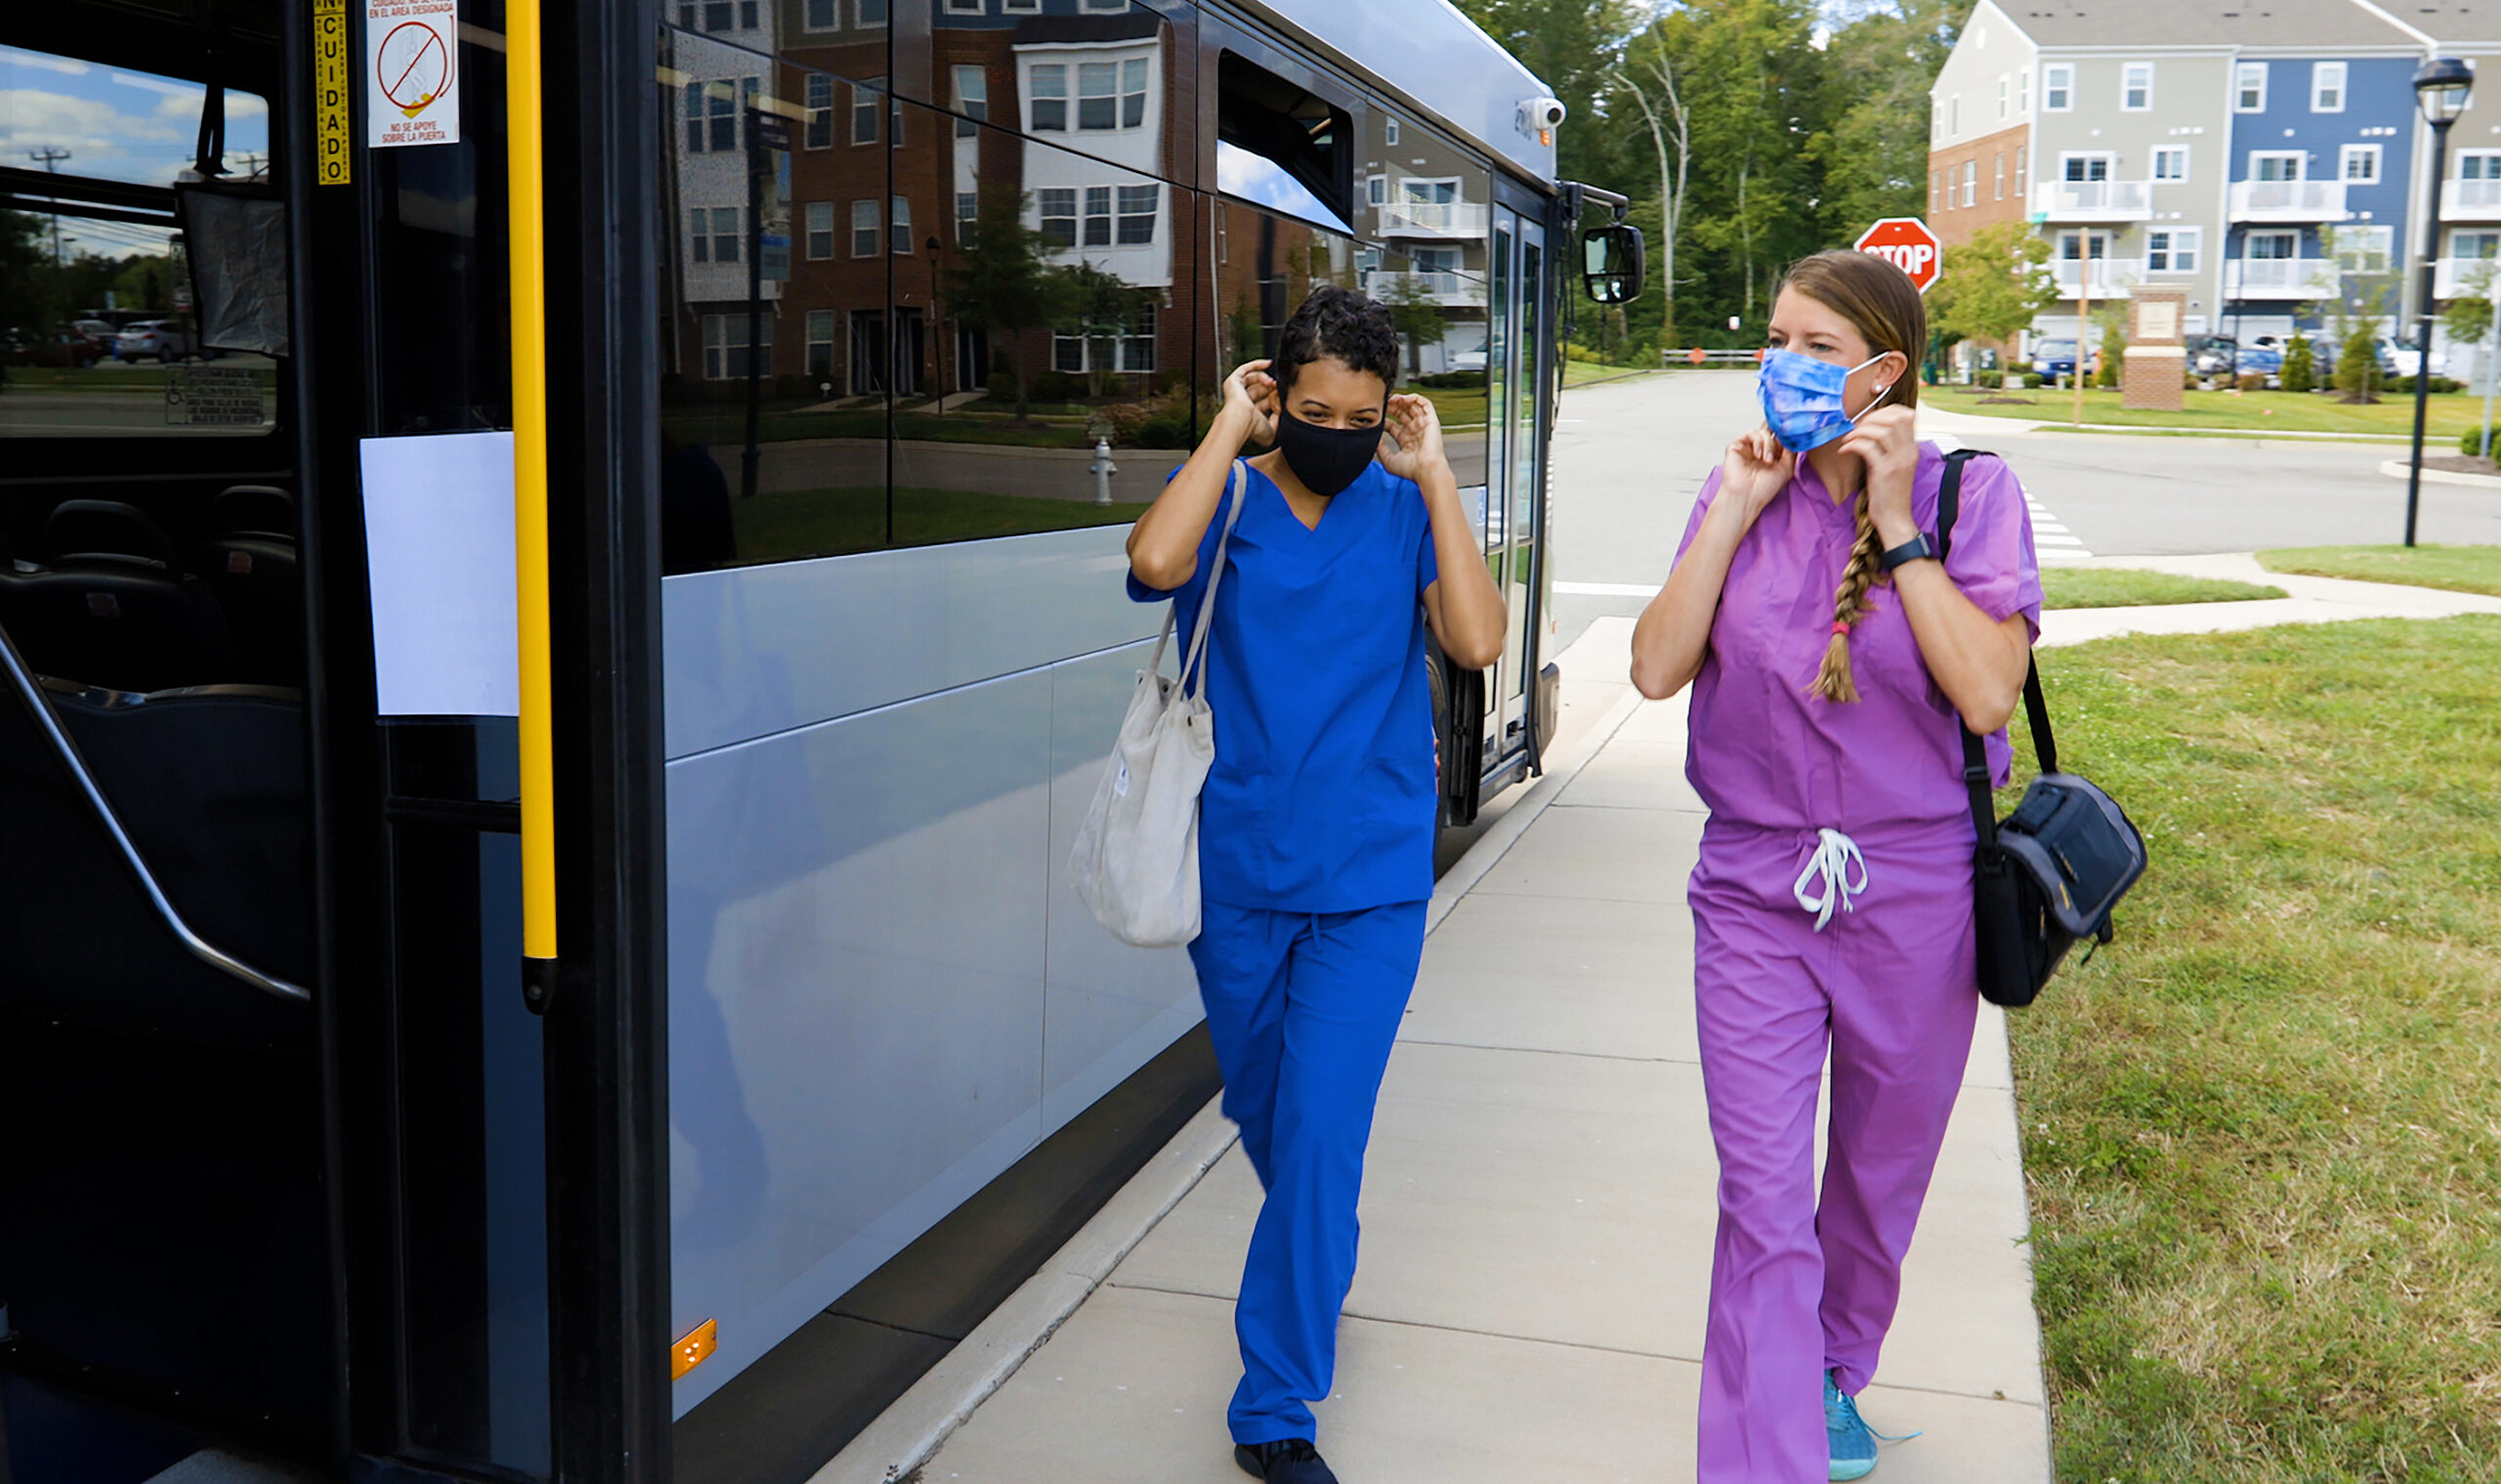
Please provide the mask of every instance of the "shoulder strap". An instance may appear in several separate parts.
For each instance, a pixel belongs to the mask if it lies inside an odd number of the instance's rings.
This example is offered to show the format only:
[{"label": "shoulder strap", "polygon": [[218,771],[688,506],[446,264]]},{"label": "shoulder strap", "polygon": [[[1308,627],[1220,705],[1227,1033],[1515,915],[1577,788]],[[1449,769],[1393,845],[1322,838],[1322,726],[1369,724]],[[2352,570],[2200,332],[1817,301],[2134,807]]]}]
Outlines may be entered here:
[{"label": "shoulder strap", "polygon": [[[1994,842],[1995,827],[1992,783],[1982,739],[1958,723],[1965,758],[1965,776],[1979,840],[1983,845]],[[1937,544],[1940,563],[1950,554],[1953,529],[1959,517],[1959,495],[1965,466],[1987,450],[1960,448],[1946,454],[1937,506]],[[2056,772],[2055,740],[2036,662],[2028,657],[2023,698],[2040,768],[2044,774]]]},{"label": "shoulder strap", "polygon": [[1191,645],[1182,664],[1179,678],[1186,694],[1193,668],[1199,672],[1196,695],[1204,697],[1206,684],[1205,656],[1212,626],[1217,589],[1225,569],[1231,533],[1241,515],[1247,494],[1247,463],[1238,457],[1233,463],[1229,507],[1213,557],[1213,565],[1199,613]]}]

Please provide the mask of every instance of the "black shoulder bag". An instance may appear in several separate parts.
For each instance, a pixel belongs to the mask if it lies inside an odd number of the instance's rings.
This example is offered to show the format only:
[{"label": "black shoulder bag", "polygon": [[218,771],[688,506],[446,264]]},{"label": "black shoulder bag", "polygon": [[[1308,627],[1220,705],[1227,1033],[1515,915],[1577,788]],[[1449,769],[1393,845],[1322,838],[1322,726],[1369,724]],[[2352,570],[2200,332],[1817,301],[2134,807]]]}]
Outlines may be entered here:
[{"label": "black shoulder bag", "polygon": [[[2054,735],[2036,665],[2028,662],[2023,696],[2040,769],[2014,811],[2004,822],[1995,821],[1990,773],[1981,737],[1961,726],[1967,784],[1977,835],[1974,863],[1975,927],[1979,993],[1992,1003],[2014,1007],[2031,1004],[2076,940],[2092,938],[2097,946],[2113,939],[2111,909],[2146,869],[2142,837],[2115,801],[2086,779],[2057,770]],[[1937,509],[1939,560],[1950,550],[1964,467],[1982,450],[1959,449],[1947,455]]]}]

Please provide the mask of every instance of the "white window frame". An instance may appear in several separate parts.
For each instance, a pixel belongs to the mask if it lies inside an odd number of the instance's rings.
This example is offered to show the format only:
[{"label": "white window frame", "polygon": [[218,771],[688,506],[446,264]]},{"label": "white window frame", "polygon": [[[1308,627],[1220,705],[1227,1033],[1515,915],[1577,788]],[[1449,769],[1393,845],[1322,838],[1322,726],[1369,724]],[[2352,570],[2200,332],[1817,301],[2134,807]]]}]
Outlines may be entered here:
[{"label": "white window frame", "polygon": [[[2190,160],[2190,147],[2183,145],[2156,146],[2151,152],[2150,181],[2155,184],[2180,184],[2189,180]],[[2180,166],[2176,173],[2165,175],[2162,168],[2165,157],[2176,157]]]},{"label": "white window frame", "polygon": [[1993,192],[1992,200],[2002,201],[2005,197],[2006,176],[2006,152],[2000,148],[1995,154]]},{"label": "white window frame", "polygon": [[[2235,64],[2232,81],[2231,111],[2238,113],[2257,113],[2266,111],[2269,78],[2268,63],[2263,62],[2241,62]],[[2251,101],[2253,78],[2255,101]]]},{"label": "white window frame", "polygon": [[2000,74],[1997,80],[1997,117],[2001,122],[2009,117],[2011,91],[2011,77],[2007,74]]},{"label": "white window frame", "polygon": [[909,256],[916,254],[918,245],[914,239],[914,229],[909,195],[895,194],[890,197],[888,220],[888,234],[893,254]]},{"label": "white window frame", "polygon": [[[1152,246],[1156,239],[1163,200],[1160,182],[1116,184],[1114,191],[1114,246]],[[1144,211],[1127,209],[1135,202],[1133,193],[1142,191],[1151,192]],[[1131,223],[1141,219],[1145,222],[1145,236],[1133,239],[1127,236]]]},{"label": "white window frame", "polygon": [[[2349,144],[2340,148],[2337,179],[2347,184],[2378,184],[2383,180],[2384,147],[2378,144]],[[2369,161],[2367,175],[2357,176],[2353,173],[2353,163],[2357,160]]]},{"label": "white window frame", "polygon": [[1387,201],[1386,187],[1388,178],[1382,174],[1375,174],[1367,177],[1367,204],[1376,207],[1384,206]]},{"label": "white window frame", "polygon": [[[2455,179],[2501,179],[2501,149],[2461,149],[2456,152]],[[2480,162],[2486,167],[2482,175],[2471,177],[2467,174],[2466,167],[2470,161]]]},{"label": "white window frame", "polygon": [[[1025,133],[1036,134],[1046,132],[1064,134],[1075,132],[1075,79],[1068,62],[1037,62],[1027,64],[1025,70],[1025,86],[1020,90],[1026,104],[1022,124]],[[1039,122],[1039,108],[1045,103],[1056,103],[1060,109],[1060,122],[1046,126]],[[1055,95],[1042,95],[1038,88],[1039,78],[1045,71],[1055,73],[1059,90]]]},{"label": "white window frame", "polygon": [[2032,70],[2027,66],[2016,73],[2017,97],[2016,112],[2020,116],[2029,116],[2032,109],[2031,98]]},{"label": "white window frame", "polygon": [[2015,164],[2016,191],[2018,199],[2022,199],[2028,191],[2028,146],[2018,145],[2015,150]]},{"label": "white window frame", "polygon": [[1960,128],[1959,124],[1960,95],[1956,94],[1949,98],[1948,138],[1959,138]]},{"label": "white window frame", "polygon": [[1389,147],[1398,147],[1401,141],[1401,122],[1395,115],[1385,116],[1383,139],[1385,145]]},{"label": "white window frame", "polygon": [[[851,83],[851,97],[846,133],[847,144],[852,147],[873,146],[879,143],[880,115],[885,106],[880,93],[872,80]],[[864,115],[869,127],[865,137],[862,131]]]},{"label": "white window frame", "polygon": [[724,314],[708,314],[701,317],[700,329],[702,380],[732,380],[743,378],[747,371],[743,364],[732,369],[731,354],[760,351],[764,359],[762,369],[769,373],[772,365],[773,340],[773,317],[766,315],[753,321],[760,335],[752,347],[745,341],[751,318],[745,311]]},{"label": "white window frame", "polygon": [[986,0],[947,0],[946,13],[953,15],[971,15],[978,16],[986,14]]},{"label": "white window frame", "polygon": [[2043,92],[2042,110],[2046,112],[2067,112],[2073,110],[2075,86],[2075,65],[2069,63],[2044,64],[2042,86]]},{"label": "white window frame", "polygon": [[855,0],[854,19],[858,29],[884,29],[890,25],[893,6],[893,0],[886,0],[887,20],[871,21],[868,19],[869,0]]},{"label": "white window frame", "polygon": [[[950,79],[954,94],[954,103],[957,115],[954,132],[956,138],[971,138],[978,134],[980,123],[989,121],[988,67],[978,64],[955,64],[951,66]],[[967,81],[975,85],[968,89]]]},{"label": "white window frame", "polygon": [[[2312,64],[2310,84],[2310,111],[2317,113],[2340,113],[2345,111],[2349,92],[2348,83],[2349,70],[2347,63],[2341,62],[2317,62]],[[2332,103],[2322,103],[2322,97],[2330,92],[2334,94]]]},{"label": "white window frame", "polygon": [[[2154,64],[2150,62],[2124,63],[2122,66],[2120,106],[2122,111],[2149,111],[2153,108],[2154,91]],[[2140,91],[2142,95],[2141,102],[2129,103],[2130,96]],[[2138,79],[2141,73],[2141,87]]]},{"label": "white window frame", "polygon": [[[2202,227],[2168,227],[2148,232],[2146,272],[2179,275],[2192,275],[2200,271],[2202,260]],[[2167,266],[2157,268],[2152,266],[2157,250],[2167,257]],[[2159,250],[2154,247],[2152,239],[2157,236],[2165,238],[2165,246]]]},{"label": "white window frame", "polygon": [[954,195],[954,209],[956,239],[959,245],[970,246],[976,242],[979,211],[979,192],[959,191]]},{"label": "white window frame", "polygon": [[814,23],[810,18],[811,5],[808,0],[801,0],[799,11],[802,31],[809,33],[824,33],[841,30],[842,0],[827,0],[830,19],[827,23],[821,25]]},{"label": "white window frame", "polygon": [[[835,79],[829,74],[812,71],[805,74],[802,90],[803,111],[806,116],[801,125],[802,148],[811,150],[830,148],[834,142],[835,122]],[[821,85],[825,103],[821,106],[813,102]]]},{"label": "white window frame", "polygon": [[[829,261],[837,255],[839,237],[834,201],[806,201],[803,215],[802,245],[807,261]],[[817,246],[820,230],[818,224],[820,213],[824,224],[822,230],[825,251],[819,253]]]},{"label": "white window frame", "polygon": [[[2106,184],[2116,179],[2117,164],[2115,151],[2103,149],[2090,150],[2065,150],[2059,154],[2057,182],[2061,184]],[[2068,175],[2067,167],[2070,160],[2097,160],[2104,161],[2104,174],[2097,180],[2089,176],[2079,178]]]},{"label": "white window frame", "polygon": [[1976,205],[1977,165],[1976,157],[1964,161],[1962,169],[1962,206],[1968,209]]},{"label": "white window frame", "polygon": [[[803,367],[808,374],[831,376],[836,363],[839,330],[837,313],[829,309],[814,309],[806,312],[803,323]],[[816,354],[822,348],[825,353],[825,369],[819,372]],[[817,338],[820,325],[826,329],[825,339]]]},{"label": "white window frame", "polygon": [[[1078,228],[1080,248],[1110,248],[1115,242],[1117,214],[1117,190],[1112,185],[1087,185],[1080,189]],[[1094,234],[1096,222],[1101,222],[1099,241]]]},{"label": "white window frame", "polygon": [[[2385,274],[2391,272],[2397,262],[2395,225],[2382,223],[2338,228],[2336,261],[2342,274]],[[2372,258],[2378,259],[2378,267],[2367,266]]]},{"label": "white window frame", "polygon": [[[879,202],[873,198],[854,198],[851,202],[849,231],[850,234],[850,250],[848,256],[855,260],[884,257],[884,229]],[[864,237],[869,246],[863,250]]]},{"label": "white window frame", "polygon": [[2307,151],[2296,149],[2251,149],[2247,155],[2247,180],[2254,183],[2269,179],[2260,174],[2260,161],[2268,159],[2290,159],[2293,163],[2293,174],[2287,177],[2271,178],[2287,182],[2299,182],[2307,180]]},{"label": "white window frame", "polygon": [[1041,0],[1001,0],[1001,14],[1011,15],[1020,14],[1040,14],[1043,8]]}]

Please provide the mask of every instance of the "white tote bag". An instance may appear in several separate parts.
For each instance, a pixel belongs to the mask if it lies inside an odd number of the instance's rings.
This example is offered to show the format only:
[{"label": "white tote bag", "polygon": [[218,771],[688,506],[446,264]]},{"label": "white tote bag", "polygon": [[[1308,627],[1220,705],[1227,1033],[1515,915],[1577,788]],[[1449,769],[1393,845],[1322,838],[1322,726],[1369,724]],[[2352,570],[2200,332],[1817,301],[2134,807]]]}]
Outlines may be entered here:
[{"label": "white tote bag", "polygon": [[1214,753],[1213,719],[1206,699],[1206,654],[1231,532],[1240,516],[1246,489],[1245,465],[1235,460],[1228,511],[1192,636],[1177,681],[1160,675],[1161,658],[1176,625],[1177,602],[1168,614],[1148,668],[1138,674],[1136,689],[1068,864],[1067,880],[1105,928],[1124,942],[1141,947],[1173,947],[1190,943],[1200,931],[1199,801]]}]

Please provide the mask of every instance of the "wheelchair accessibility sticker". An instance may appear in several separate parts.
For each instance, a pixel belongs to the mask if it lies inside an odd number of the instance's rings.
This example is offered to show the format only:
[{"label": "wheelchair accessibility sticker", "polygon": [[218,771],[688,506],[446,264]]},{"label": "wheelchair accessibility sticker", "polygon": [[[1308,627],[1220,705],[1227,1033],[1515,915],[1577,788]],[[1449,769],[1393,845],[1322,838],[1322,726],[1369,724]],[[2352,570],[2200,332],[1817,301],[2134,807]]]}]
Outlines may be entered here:
[{"label": "wheelchair accessibility sticker", "polygon": [[456,0],[366,0],[365,31],[369,61],[366,77],[372,90],[366,108],[370,148],[457,143],[459,136],[459,103],[456,67],[457,32]]}]

